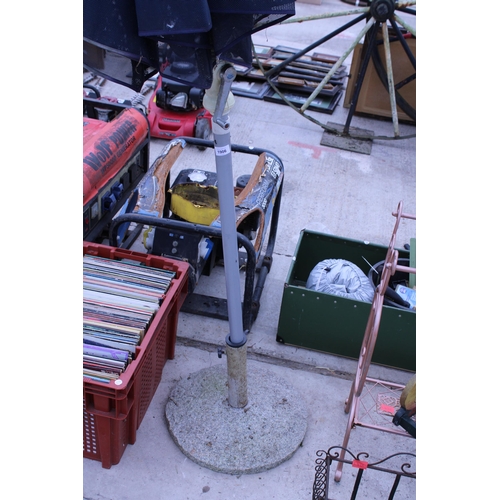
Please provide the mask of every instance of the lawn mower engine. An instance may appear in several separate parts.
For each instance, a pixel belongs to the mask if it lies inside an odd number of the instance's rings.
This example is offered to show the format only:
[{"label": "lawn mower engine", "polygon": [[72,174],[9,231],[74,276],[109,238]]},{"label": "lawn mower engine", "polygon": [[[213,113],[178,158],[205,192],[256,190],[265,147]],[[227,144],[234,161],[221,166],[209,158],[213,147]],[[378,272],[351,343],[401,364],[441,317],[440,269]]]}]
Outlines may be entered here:
[{"label": "lawn mower engine", "polygon": [[169,80],[163,79],[159,74],[155,91],[148,104],[148,120],[150,125],[151,137],[170,140],[177,137],[193,137],[201,139],[209,139],[211,132],[211,113],[204,108],[202,103],[205,90],[196,88]]},{"label": "lawn mower engine", "polygon": [[[147,118],[142,112],[134,108],[125,107],[109,122],[83,115],[83,239],[87,241],[95,241],[106,236],[105,231],[112,219],[126,202],[149,167],[149,127]],[[89,110],[94,105],[102,108],[107,103],[97,100],[87,100],[86,105]]]}]

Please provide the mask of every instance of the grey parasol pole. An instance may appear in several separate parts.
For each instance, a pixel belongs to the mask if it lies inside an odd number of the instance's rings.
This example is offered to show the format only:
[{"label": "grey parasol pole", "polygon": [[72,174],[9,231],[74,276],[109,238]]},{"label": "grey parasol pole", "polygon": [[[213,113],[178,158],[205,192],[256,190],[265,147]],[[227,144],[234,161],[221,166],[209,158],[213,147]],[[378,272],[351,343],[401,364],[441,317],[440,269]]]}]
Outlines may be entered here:
[{"label": "grey parasol pole", "polygon": [[228,311],[229,328],[230,332],[226,339],[226,346],[228,381],[228,400],[230,407],[241,408],[246,406],[248,401],[247,393],[246,335],[243,329],[240,280],[239,258],[234,200],[234,191],[231,148],[229,111],[234,104],[234,97],[230,91],[231,85],[236,76],[236,71],[231,64],[223,62],[218,64],[214,70],[214,79],[211,87],[205,94],[203,102],[204,107],[213,114],[212,129],[214,137],[214,146],[216,165],[219,203]]},{"label": "grey parasol pole", "polygon": [[[215,67],[213,85],[206,93],[203,103],[205,108],[213,114],[212,124],[217,172],[217,177],[230,332],[226,339],[227,373],[217,365],[204,369],[180,382],[179,388],[172,391],[165,410],[170,433],[183,452],[197,463],[213,470],[232,474],[255,473],[274,467],[288,459],[303,441],[307,426],[307,406],[285,380],[279,380],[268,372],[251,366],[253,382],[250,405],[247,395],[247,338],[243,328],[237,234],[229,124],[229,111],[234,103],[234,97],[229,90],[237,72],[230,64],[224,63]],[[203,436],[214,436],[209,446],[204,446],[199,438]],[[226,405],[226,381],[229,388]],[[286,432],[282,431],[286,420]]]}]

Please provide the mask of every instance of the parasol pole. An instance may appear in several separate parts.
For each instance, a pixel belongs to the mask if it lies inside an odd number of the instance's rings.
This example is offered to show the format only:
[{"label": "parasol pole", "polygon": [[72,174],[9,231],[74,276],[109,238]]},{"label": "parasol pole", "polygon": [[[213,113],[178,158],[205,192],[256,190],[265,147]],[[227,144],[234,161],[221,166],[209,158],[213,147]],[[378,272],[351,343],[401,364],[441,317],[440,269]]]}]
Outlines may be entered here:
[{"label": "parasol pole", "polygon": [[212,87],[204,94],[203,105],[212,115],[212,129],[214,137],[214,146],[216,166],[220,214],[228,312],[229,328],[230,332],[226,338],[226,347],[228,382],[228,400],[230,407],[241,408],[248,404],[247,391],[246,335],[243,328],[240,281],[239,257],[234,199],[234,191],[231,148],[229,112],[234,104],[234,96],[230,91],[232,83],[236,76],[236,71],[230,63],[222,62],[215,67]]}]

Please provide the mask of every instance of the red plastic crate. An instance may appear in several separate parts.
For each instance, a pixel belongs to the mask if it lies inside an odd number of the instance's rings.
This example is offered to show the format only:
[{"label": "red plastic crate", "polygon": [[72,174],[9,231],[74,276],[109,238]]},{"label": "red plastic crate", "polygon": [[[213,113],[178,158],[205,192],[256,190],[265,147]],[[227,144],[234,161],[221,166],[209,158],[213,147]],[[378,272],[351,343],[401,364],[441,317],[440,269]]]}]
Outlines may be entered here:
[{"label": "red plastic crate", "polygon": [[178,318],[179,311],[188,293],[188,280],[189,264],[185,262],[84,241],[83,246],[83,253],[113,259],[126,259],[140,262],[147,266],[175,271],[177,275],[172,281],[165,298],[145,334],[140,346],[136,347],[136,356],[118,380],[106,383],[83,378],[83,457],[100,461],[105,469],[119,463],[127,445],[135,443],[137,431],[160,382],[166,360],[174,358]]}]

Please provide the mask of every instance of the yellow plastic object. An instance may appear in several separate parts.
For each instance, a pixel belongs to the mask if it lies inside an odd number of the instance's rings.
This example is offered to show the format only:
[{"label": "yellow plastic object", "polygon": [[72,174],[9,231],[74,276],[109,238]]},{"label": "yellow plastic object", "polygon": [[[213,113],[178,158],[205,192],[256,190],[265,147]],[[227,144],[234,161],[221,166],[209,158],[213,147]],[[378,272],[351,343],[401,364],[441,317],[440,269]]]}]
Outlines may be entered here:
[{"label": "yellow plastic object", "polygon": [[410,412],[410,414],[416,414],[416,373],[409,381],[404,388],[400,397],[400,402],[401,406]]},{"label": "yellow plastic object", "polygon": [[195,183],[189,183],[187,184],[179,184],[171,188],[171,211],[176,215],[186,221],[193,223],[205,225],[210,225],[220,213],[218,198],[217,188],[213,186],[205,186]]}]

